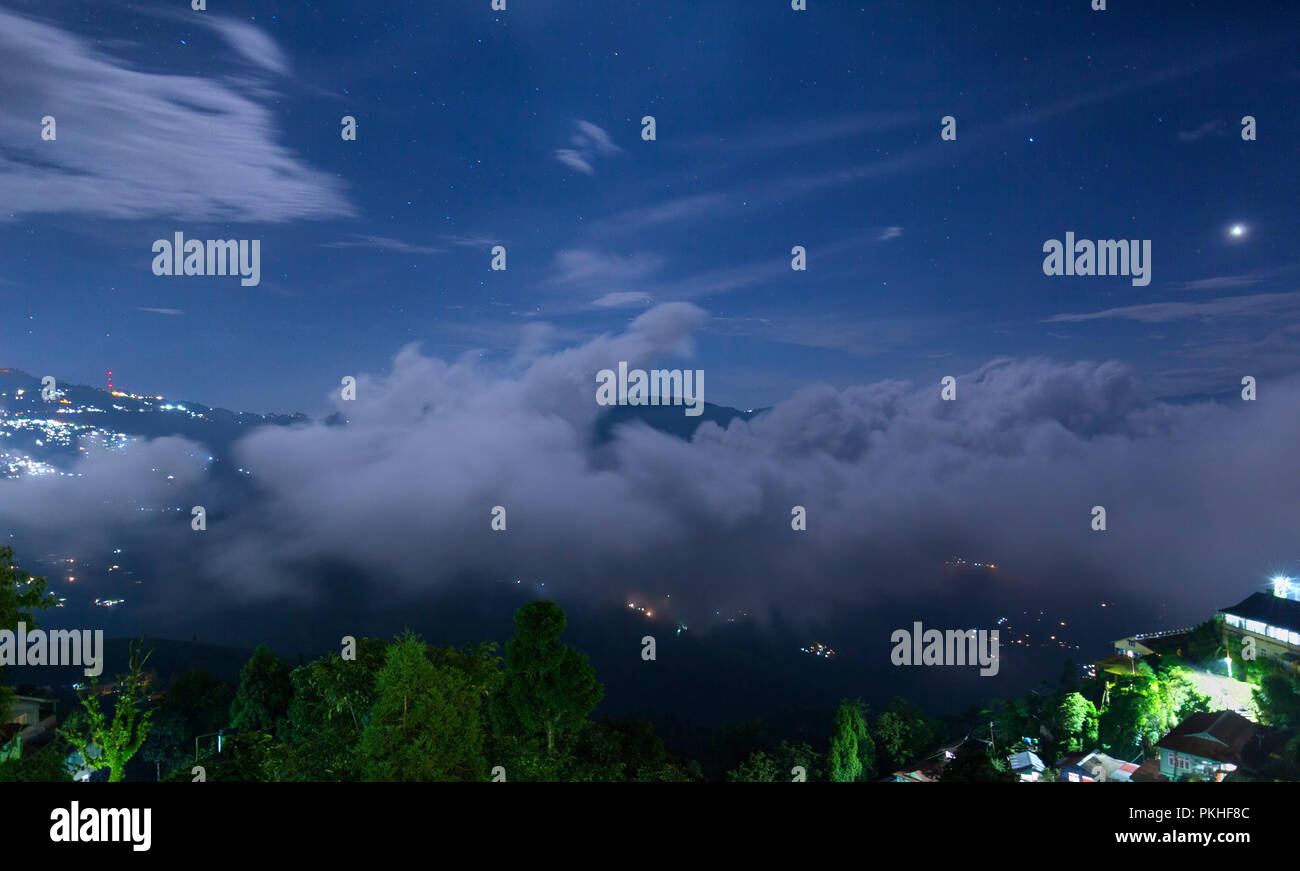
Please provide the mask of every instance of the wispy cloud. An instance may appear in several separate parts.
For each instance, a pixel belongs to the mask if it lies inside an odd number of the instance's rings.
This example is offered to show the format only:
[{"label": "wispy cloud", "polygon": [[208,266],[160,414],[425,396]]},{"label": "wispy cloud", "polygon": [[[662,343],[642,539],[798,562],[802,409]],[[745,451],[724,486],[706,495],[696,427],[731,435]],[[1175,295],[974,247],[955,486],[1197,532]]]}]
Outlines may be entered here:
[{"label": "wispy cloud", "polygon": [[769,312],[764,316],[754,317],[712,316],[710,324],[716,334],[749,336],[781,344],[840,351],[856,356],[872,356],[899,348],[916,339],[922,331],[921,324],[896,319],[876,318],[848,318],[838,315],[801,314],[786,312]]},{"label": "wispy cloud", "polygon": [[[1171,66],[1143,78],[1120,82],[1095,90],[1079,92],[1035,109],[1011,114],[984,126],[969,128],[961,136],[966,145],[990,146],[1003,141],[1008,133],[1089,106],[1096,105],[1184,78],[1259,49],[1259,44],[1239,46],[1210,58],[1203,58]],[[950,157],[949,149],[935,137],[930,142],[889,157],[842,169],[791,177],[765,186],[764,190],[749,198],[751,203],[758,202],[771,207],[797,197],[810,195],[829,188],[859,182],[893,178],[940,165]]]},{"label": "wispy cloud", "polygon": [[179,309],[167,308],[143,307],[137,307],[137,309],[141,311],[165,315],[176,316],[183,315],[184,311]]},{"label": "wispy cloud", "polygon": [[439,235],[439,239],[447,244],[460,247],[486,247],[498,244],[504,244],[504,240],[497,238],[490,238],[479,236],[470,236],[454,234]]},{"label": "wispy cloud", "polygon": [[1205,278],[1187,281],[1174,285],[1175,289],[1191,291],[1212,290],[1223,290],[1260,284],[1294,270],[1295,263],[1284,266],[1253,269],[1241,274]]},{"label": "wispy cloud", "polygon": [[857,115],[825,119],[813,119],[795,122],[771,122],[731,135],[720,134],[696,137],[676,143],[672,147],[694,151],[715,151],[738,152],[771,151],[801,148],[869,133],[877,133],[914,126],[925,121],[920,112],[895,112],[870,115]]},{"label": "wispy cloud", "polygon": [[609,285],[642,281],[658,270],[663,262],[663,258],[652,254],[641,253],[624,256],[585,249],[567,249],[559,251],[555,258],[556,274],[548,280],[548,284],[585,286],[595,284]]},{"label": "wispy cloud", "polygon": [[606,308],[626,307],[636,305],[647,305],[653,303],[653,298],[646,293],[630,291],[610,292],[592,302],[594,306]]},{"label": "wispy cloud", "polygon": [[595,175],[595,161],[597,157],[606,157],[614,155],[621,151],[606,131],[595,124],[582,120],[575,121],[576,132],[572,136],[571,143],[572,147],[558,149],[554,155],[560,162],[588,175]]},{"label": "wispy cloud", "polygon": [[423,255],[435,255],[445,253],[447,249],[432,246],[408,243],[401,240],[383,237],[358,235],[355,239],[323,243],[321,247],[338,248],[364,248],[408,254]]},{"label": "wispy cloud", "polygon": [[226,17],[202,15],[198,20],[214,29],[243,57],[254,64],[277,75],[286,75],[291,71],[288,58],[272,38],[251,24]]},{"label": "wispy cloud", "polygon": [[1182,142],[1190,142],[1197,141],[1209,135],[1217,130],[1220,126],[1221,122],[1216,119],[1208,121],[1191,131],[1178,131],[1176,138]]},{"label": "wispy cloud", "polygon": [[595,175],[595,170],[591,163],[587,160],[583,154],[575,150],[569,149],[557,149],[556,156],[559,161],[571,167],[588,175]]},{"label": "wispy cloud", "polygon": [[722,267],[704,271],[657,285],[655,291],[660,298],[680,300],[733,292],[744,289],[751,289],[780,280],[791,275],[789,259],[781,257],[730,267]]},{"label": "wispy cloud", "polygon": [[1300,314],[1300,292],[1261,294],[1222,298],[1204,302],[1166,302],[1118,307],[1091,313],[1063,313],[1045,319],[1045,323],[1079,322],[1107,319],[1123,319],[1151,323],[1161,323],[1180,320],[1192,320],[1222,317],[1258,317],[1285,314]]},{"label": "wispy cloud", "polygon": [[601,228],[627,232],[636,232],[685,220],[690,220],[716,212],[725,203],[726,197],[721,194],[701,194],[675,198],[650,206],[634,208],[617,214],[600,223]]},{"label": "wispy cloud", "polygon": [[[186,220],[272,222],[347,216],[355,212],[340,182],[315,170],[280,142],[263,84],[210,71],[203,77],[142,72],[138,64],[58,28],[12,12],[0,11],[0,91],[6,95],[0,106],[0,200],[13,214],[68,213],[126,219],[182,215]],[[217,22],[240,53],[270,72],[288,68],[272,42],[249,25]],[[57,118],[58,140],[43,142],[33,121],[49,114]]]},{"label": "wispy cloud", "polygon": [[1260,283],[1264,278],[1254,274],[1244,274],[1235,276],[1223,276],[1187,281],[1176,286],[1180,289],[1187,290],[1217,290],[1248,286]]},{"label": "wispy cloud", "polygon": [[613,143],[612,139],[604,129],[592,123],[580,119],[576,123],[579,132],[574,138],[575,145],[593,150],[600,155],[607,156],[615,154],[622,150]]},{"label": "wispy cloud", "polygon": [[877,239],[877,241],[884,241],[901,237],[903,234],[903,228],[898,226],[890,226],[883,229]]},{"label": "wispy cloud", "polygon": [[[753,289],[789,278],[792,274],[790,257],[783,252],[771,258],[731,267],[722,267],[696,273],[674,280],[654,284],[649,287],[657,299],[682,300]],[[808,256],[823,264],[830,258],[846,252],[857,250],[871,243],[876,235],[874,231],[865,231],[836,241],[808,248]]]}]

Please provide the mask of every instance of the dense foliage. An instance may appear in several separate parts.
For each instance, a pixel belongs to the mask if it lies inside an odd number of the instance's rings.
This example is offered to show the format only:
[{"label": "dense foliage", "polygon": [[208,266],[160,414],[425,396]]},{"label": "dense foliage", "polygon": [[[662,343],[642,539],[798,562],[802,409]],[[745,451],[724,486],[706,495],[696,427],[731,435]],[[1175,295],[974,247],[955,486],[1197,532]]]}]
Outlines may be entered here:
[{"label": "dense foliage", "polygon": [[[562,640],[567,616],[554,602],[534,601],[515,612],[515,634],[499,657],[495,642],[443,649],[408,632],[391,641],[346,638],[341,650],[294,668],[264,646],[256,648],[234,685],[201,671],[185,672],[162,691],[151,686],[147,653],[133,645],[129,670],[103,693],[95,680],[80,693],[78,706],[49,745],[0,766],[0,782],[66,781],[77,768],[106,771],[109,780],[144,779],[231,781],[698,781],[707,778],[732,782],[859,781],[937,777],[944,782],[1017,780],[1006,761],[1013,752],[1034,751],[1047,767],[1039,779],[1052,783],[1062,756],[1099,750],[1127,760],[1150,755],[1159,739],[1189,715],[1214,707],[1197,689],[1195,668],[1229,660],[1235,677],[1250,681],[1259,722],[1282,731],[1261,779],[1300,779],[1300,677],[1271,661],[1244,660],[1212,621],[1194,630],[1178,649],[1088,681],[1069,662],[1054,688],[1045,683],[1019,699],[997,699],[960,717],[939,721],[899,697],[873,718],[863,701],[844,700],[828,715],[830,732],[818,743],[774,739],[760,719],[727,723],[702,747],[708,767],[672,755],[649,722],[632,718],[591,719],[604,693],[586,656]],[[43,582],[15,568],[10,550],[0,547],[0,629],[33,622],[31,611],[53,605]],[[10,698],[0,686],[0,712]]]}]

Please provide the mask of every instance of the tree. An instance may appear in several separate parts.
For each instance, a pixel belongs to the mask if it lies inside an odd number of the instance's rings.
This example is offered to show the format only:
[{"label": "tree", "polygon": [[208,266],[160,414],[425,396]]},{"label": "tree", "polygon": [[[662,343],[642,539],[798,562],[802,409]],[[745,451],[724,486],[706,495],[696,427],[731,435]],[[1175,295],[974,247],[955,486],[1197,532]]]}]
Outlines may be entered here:
[{"label": "tree", "polygon": [[827,759],[830,770],[830,777],[833,782],[851,782],[871,779],[875,769],[875,746],[868,729],[863,707],[860,703],[846,700],[840,704],[835,716]]},{"label": "tree", "polygon": [[571,782],[617,781],[626,782],[681,782],[699,779],[694,772],[669,755],[649,722],[635,718],[605,718],[596,723],[587,723],[574,734],[571,741],[561,741],[564,764],[556,776]]},{"label": "tree", "polygon": [[376,675],[384,666],[388,644],[382,640],[362,638],[357,640],[356,659],[344,659],[336,652],[292,670],[291,678],[294,691],[283,733],[284,741],[271,756],[278,779],[293,781],[358,781],[364,777],[360,745],[374,703]]},{"label": "tree", "polygon": [[[47,582],[44,577],[34,577],[14,566],[12,548],[4,547],[0,549],[0,629],[16,631],[19,623],[24,623],[29,631],[39,626],[30,612],[34,610],[47,610],[57,605],[57,597],[46,592]],[[13,690],[9,687],[0,684],[0,723],[8,722]]]},{"label": "tree", "polygon": [[943,770],[940,777],[940,782],[1014,782],[1018,780],[1017,775],[1009,769],[1005,761],[993,758],[985,744],[977,740],[966,740],[956,751],[956,756]]},{"label": "tree", "polygon": [[[203,768],[203,777],[206,782],[267,782],[273,780],[271,759],[275,745],[274,739],[268,734],[251,731],[226,737],[222,752],[199,759],[198,765]],[[176,768],[161,779],[165,782],[192,782],[195,776],[192,769],[195,765],[191,762]]]},{"label": "tree", "polygon": [[409,631],[387,648],[384,665],[377,673],[375,698],[361,742],[361,752],[366,778],[379,781],[434,781],[482,779],[485,767],[482,756],[483,734],[479,713],[479,695],[466,672],[430,661],[427,646]]},{"label": "tree", "polygon": [[1067,658],[1064,662],[1061,675],[1058,681],[1057,690],[1061,693],[1066,693],[1077,692],[1080,687],[1080,674],[1078,666],[1072,658]]},{"label": "tree", "polygon": [[1108,692],[1109,701],[1101,715],[1099,725],[1099,740],[1105,750],[1112,755],[1127,758],[1138,750],[1152,746],[1162,736],[1158,697],[1152,681],[1141,676],[1118,678]]},{"label": "tree", "polygon": [[516,636],[507,643],[504,684],[492,700],[491,718],[498,731],[506,734],[545,735],[548,753],[554,754],[557,734],[579,728],[604,695],[586,656],[559,639],[567,624],[564,612],[552,602],[539,599],[515,612]]},{"label": "tree", "polygon": [[1211,700],[1196,691],[1188,669],[1178,665],[1161,664],[1158,671],[1154,671],[1144,663],[1139,663],[1136,674],[1119,678],[1107,692],[1107,702],[1100,718],[1099,738],[1103,748],[1113,755],[1128,757],[1139,749],[1147,753],[1153,753],[1157,741],[1191,714],[1211,710]]},{"label": "tree", "polygon": [[1188,659],[1194,663],[1200,664],[1212,659],[1220,658],[1225,649],[1225,644],[1221,627],[1216,620],[1211,619],[1195,627],[1187,636],[1185,648]]},{"label": "tree", "polygon": [[767,753],[761,750],[752,752],[749,758],[727,773],[726,778],[729,782],[776,782],[779,778],[779,773],[775,763]]},{"label": "tree", "polygon": [[763,720],[757,717],[746,720],[727,722],[721,725],[709,740],[707,751],[711,760],[710,771],[711,776],[722,775],[735,769],[747,762],[754,753],[770,749],[774,740]]},{"label": "tree", "polygon": [[193,761],[194,741],[198,736],[211,733],[226,726],[234,690],[230,683],[201,670],[191,670],[181,675],[168,687],[162,704],[157,708],[148,737],[140,752],[141,757],[157,763],[161,772],[166,773]]},{"label": "tree", "polygon": [[804,768],[808,782],[821,779],[820,756],[805,742],[792,744],[784,740],[770,753],[761,750],[753,752],[750,757],[727,774],[727,780],[733,782],[790,782],[795,778],[791,771],[796,767]]},{"label": "tree", "polygon": [[1294,780],[1300,777],[1300,734],[1290,740],[1284,747],[1283,752],[1280,754],[1282,763],[1289,768],[1292,775],[1290,779]]},{"label": "tree", "polygon": [[[783,739],[771,754],[777,768],[778,780],[789,781],[793,779],[792,771],[796,766],[805,768],[807,781],[821,781],[825,775],[821,754],[815,752],[811,746],[805,742],[791,743]],[[874,771],[874,762],[870,769]]]},{"label": "tree", "polygon": [[69,751],[66,740],[60,736],[56,736],[54,740],[32,753],[25,754],[21,758],[0,764],[0,783],[61,782],[70,782],[72,773],[68,769],[67,762]]},{"label": "tree", "polygon": [[1054,731],[1058,740],[1058,750],[1065,753],[1082,751],[1094,747],[1098,739],[1098,714],[1094,705],[1077,692],[1071,692],[1064,695],[1056,706],[1053,716]]},{"label": "tree", "polygon": [[1253,696],[1262,720],[1267,724],[1284,728],[1294,728],[1300,725],[1300,680],[1279,670],[1263,677],[1259,687],[1253,691]]},{"label": "tree", "polygon": [[1009,747],[1020,742],[1023,737],[1031,737],[1038,731],[1036,718],[1030,709],[1030,700],[1036,701],[1038,697],[1031,694],[1023,700],[995,700],[986,708],[980,711],[977,720],[990,723],[994,735],[998,737],[1003,745]]},{"label": "tree", "polygon": [[896,771],[926,751],[939,739],[940,728],[935,722],[929,719],[919,707],[897,696],[891,702],[889,708],[877,717],[872,732],[876,744],[879,763],[878,770],[884,772]]},{"label": "tree", "polygon": [[[1191,679],[1192,671],[1182,666],[1162,664],[1156,674],[1158,726],[1162,736],[1194,713],[1211,711],[1213,707],[1211,699],[1197,691],[1194,683]],[[1147,749],[1154,750],[1154,742]]]},{"label": "tree", "polygon": [[255,732],[276,735],[287,715],[293,692],[289,665],[285,660],[271,652],[265,645],[258,645],[249,661],[241,668],[239,685],[230,709],[230,723],[242,732]]},{"label": "tree", "polygon": [[455,668],[464,672],[469,677],[472,684],[485,701],[500,688],[504,680],[504,675],[501,668],[501,657],[496,655],[497,642],[481,642],[461,648],[450,647],[442,648],[430,646],[428,652],[433,662]]},{"label": "tree", "polygon": [[82,709],[79,717],[70,717],[63,730],[64,736],[80,754],[87,767],[92,769],[109,768],[109,782],[121,782],[127,764],[147,738],[154,712],[148,705],[148,678],[142,670],[150,654],[141,658],[139,646],[132,644],[128,674],[119,677],[116,702],[111,721],[100,707],[104,696],[98,692],[98,678],[92,678],[90,689],[79,696]]},{"label": "tree", "polygon": [[181,718],[159,708],[156,713],[147,738],[140,751],[141,758],[154,763],[160,780],[167,774],[193,761],[194,739],[198,733],[190,733],[186,728]]}]

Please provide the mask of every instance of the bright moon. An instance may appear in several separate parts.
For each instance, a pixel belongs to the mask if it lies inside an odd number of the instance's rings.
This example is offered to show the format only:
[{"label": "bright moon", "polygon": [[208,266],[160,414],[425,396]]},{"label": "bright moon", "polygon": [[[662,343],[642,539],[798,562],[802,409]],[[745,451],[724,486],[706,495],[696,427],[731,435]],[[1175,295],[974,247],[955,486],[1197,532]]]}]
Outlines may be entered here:
[{"label": "bright moon", "polygon": [[1237,238],[1244,236],[1246,232],[1246,227],[1241,224],[1233,224],[1228,231],[1230,236]]}]

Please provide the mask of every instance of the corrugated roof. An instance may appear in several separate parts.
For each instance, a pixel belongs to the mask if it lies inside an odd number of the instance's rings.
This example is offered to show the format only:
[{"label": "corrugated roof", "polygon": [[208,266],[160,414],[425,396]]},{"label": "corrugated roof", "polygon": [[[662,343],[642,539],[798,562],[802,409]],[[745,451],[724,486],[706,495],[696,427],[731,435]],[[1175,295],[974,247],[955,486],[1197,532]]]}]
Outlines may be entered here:
[{"label": "corrugated roof", "polygon": [[1014,754],[1009,758],[1010,766],[1013,771],[1019,771],[1025,769],[1031,769],[1035,771],[1043,771],[1046,767],[1040,758],[1036,754],[1031,751],[1023,751]]}]

